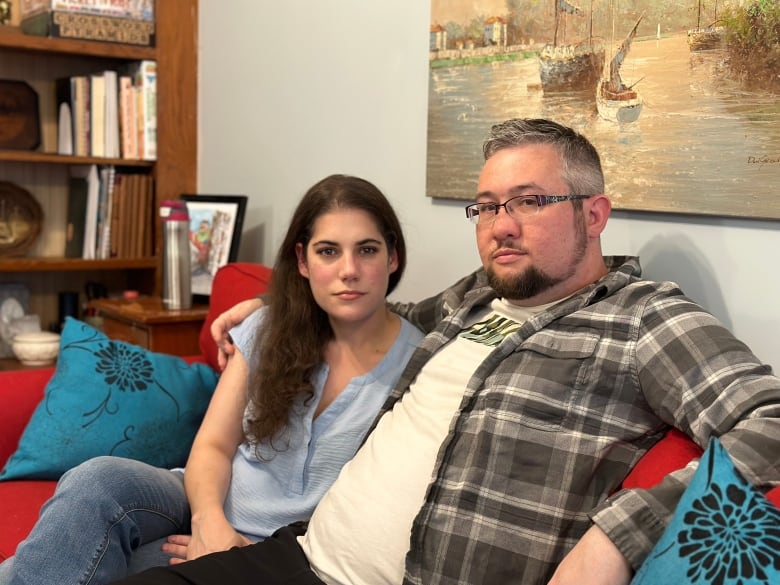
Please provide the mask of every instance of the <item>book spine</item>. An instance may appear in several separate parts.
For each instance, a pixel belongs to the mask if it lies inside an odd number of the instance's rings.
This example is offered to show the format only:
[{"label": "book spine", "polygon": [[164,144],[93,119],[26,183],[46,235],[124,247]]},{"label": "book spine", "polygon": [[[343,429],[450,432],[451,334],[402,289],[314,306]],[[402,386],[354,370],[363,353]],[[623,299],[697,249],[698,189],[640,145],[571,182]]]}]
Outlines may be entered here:
[{"label": "book spine", "polygon": [[154,0],[22,0],[22,12],[25,13],[25,5],[38,6],[37,11],[49,9],[57,11],[94,14],[149,21],[154,20]]},{"label": "book spine", "polygon": [[90,75],[90,152],[91,156],[100,157],[105,157],[105,131],[106,96],[105,79],[103,74]]},{"label": "book spine", "polygon": [[49,35],[53,37],[78,39],[145,46],[155,46],[155,26],[154,22],[89,14],[62,12],[51,12],[52,23],[49,28]]},{"label": "book spine", "polygon": [[88,192],[88,186],[86,177],[82,176],[71,176],[69,183],[66,214],[66,238],[64,254],[65,258],[81,258],[83,252]]},{"label": "book spine", "polygon": [[136,80],[140,93],[140,102],[139,122],[141,126],[139,130],[139,149],[142,160],[155,160],[157,155],[156,149],[157,141],[157,70],[155,61],[146,60],[139,63],[139,73]]},{"label": "book spine", "polygon": [[89,107],[90,102],[89,97],[90,92],[89,87],[90,79],[84,75],[71,78],[73,86],[72,90],[74,97],[72,112],[74,119],[74,151],[77,156],[89,156],[90,151],[89,116]]},{"label": "book spine", "polygon": [[19,0],[19,10],[22,17],[53,10],[60,11],[92,13],[143,19],[153,19],[154,0],[23,0]]},{"label": "book spine", "polygon": [[118,76],[116,71],[108,70],[103,73],[105,81],[105,130],[104,134],[105,152],[105,157],[116,158],[120,158],[119,129],[119,109],[118,86]]},{"label": "book spine", "polygon": [[95,255],[97,238],[97,226],[98,210],[100,191],[100,177],[97,166],[93,164],[89,168],[87,179],[88,185],[88,191],[84,241],[82,258],[87,259],[95,259]]},{"label": "book spine", "polygon": [[122,207],[124,204],[124,175],[117,173],[114,179],[114,183],[111,208],[111,224],[109,240],[110,254],[111,258],[116,258],[121,257],[119,253],[119,239],[121,235],[121,227],[120,216]]},{"label": "book spine", "polygon": [[126,159],[138,159],[137,101],[135,92],[132,83],[132,78],[128,75],[121,75],[119,79],[120,123],[121,145],[121,156]]}]

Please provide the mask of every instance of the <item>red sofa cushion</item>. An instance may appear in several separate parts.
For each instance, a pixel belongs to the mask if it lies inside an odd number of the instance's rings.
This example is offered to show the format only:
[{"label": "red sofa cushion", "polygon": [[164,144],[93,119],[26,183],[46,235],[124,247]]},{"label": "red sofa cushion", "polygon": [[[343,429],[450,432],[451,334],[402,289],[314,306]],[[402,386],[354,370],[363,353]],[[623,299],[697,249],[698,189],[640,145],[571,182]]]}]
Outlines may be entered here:
[{"label": "red sofa cushion", "polygon": [[[684,467],[693,459],[701,456],[704,451],[683,433],[675,429],[672,429],[644,455],[624,480],[622,487],[647,489],[659,483],[665,475]],[[774,505],[780,507],[780,485],[768,491],[765,495]]]},{"label": "red sofa cushion", "polygon": [[14,555],[18,543],[28,535],[38,518],[40,508],[51,496],[54,492],[56,485],[55,481],[22,480],[4,482],[0,483],[0,493],[4,502],[0,507],[3,511],[0,515],[0,562]]},{"label": "red sofa cushion", "polygon": [[210,329],[212,323],[219,315],[239,302],[259,295],[267,291],[270,283],[272,272],[270,268],[259,264],[238,262],[228,264],[220,268],[215,275],[212,286],[212,293],[209,300],[209,310],[199,337],[199,347],[207,363],[214,369],[218,371],[217,347],[211,336]]},{"label": "red sofa cushion", "polygon": [[623,483],[623,488],[648,488],[657,484],[670,472],[683,468],[693,459],[701,456],[703,450],[684,434],[676,429],[672,429],[643,456],[627,476]]},{"label": "red sofa cushion", "polygon": [[0,378],[0,444],[0,469],[17,448],[19,439],[33,412],[41,400],[43,396],[45,386],[54,373],[54,367],[47,368],[6,371],[2,372]]}]

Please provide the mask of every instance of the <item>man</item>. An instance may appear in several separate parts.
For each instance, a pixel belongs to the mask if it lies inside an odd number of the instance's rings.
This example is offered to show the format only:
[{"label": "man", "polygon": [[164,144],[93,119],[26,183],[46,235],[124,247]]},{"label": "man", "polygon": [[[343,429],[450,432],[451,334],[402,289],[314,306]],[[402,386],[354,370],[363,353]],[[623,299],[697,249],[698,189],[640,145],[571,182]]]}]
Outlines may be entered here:
[{"label": "man", "polygon": [[[642,281],[636,259],[603,258],[599,239],[611,211],[598,155],[590,142],[572,130],[549,121],[517,119],[494,126],[484,146],[485,162],[479,179],[476,201],[465,210],[473,223],[483,267],[434,298],[395,309],[429,333],[419,347],[364,444],[317,507],[306,529],[287,528],[260,544],[211,555],[175,567],[142,574],[126,583],[408,583],[627,584],[665,527],[694,469],[680,470],[652,490],[617,490],[632,466],[671,427],[677,427],[703,445],[716,435],[749,481],[764,488],[780,482],[776,459],[780,446],[780,381],[741,343],[672,284]],[[242,318],[236,310],[220,323]]]}]

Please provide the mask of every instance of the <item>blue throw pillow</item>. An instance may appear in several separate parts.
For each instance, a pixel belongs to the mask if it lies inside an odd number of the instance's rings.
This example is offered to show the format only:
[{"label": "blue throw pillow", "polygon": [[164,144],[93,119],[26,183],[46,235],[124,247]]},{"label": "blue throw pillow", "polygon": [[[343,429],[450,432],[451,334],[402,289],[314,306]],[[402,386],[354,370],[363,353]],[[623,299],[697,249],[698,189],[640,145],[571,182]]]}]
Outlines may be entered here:
[{"label": "blue throw pillow", "polygon": [[690,584],[723,585],[774,585],[780,583],[780,510],[740,475],[718,440],[712,439],[689,486],[683,495],[670,524],[635,576],[632,585],[686,585]]},{"label": "blue throw pillow", "polygon": [[80,321],[68,318],[62,333],[56,370],[45,390],[43,399],[36,409],[23,433],[18,447],[0,474],[0,479],[57,479],[67,470],[90,458],[101,455],[114,455],[143,461],[156,466],[169,468],[183,465],[217,382],[217,375],[210,367],[198,363],[190,365],[181,358],[150,352],[134,345],[109,339],[102,333]]}]

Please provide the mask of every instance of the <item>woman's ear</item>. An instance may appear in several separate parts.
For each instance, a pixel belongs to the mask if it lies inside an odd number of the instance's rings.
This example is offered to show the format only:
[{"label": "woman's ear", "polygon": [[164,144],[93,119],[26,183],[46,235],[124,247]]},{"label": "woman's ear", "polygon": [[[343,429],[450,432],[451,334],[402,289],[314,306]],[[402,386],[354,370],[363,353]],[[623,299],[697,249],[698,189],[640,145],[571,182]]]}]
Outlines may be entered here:
[{"label": "woman's ear", "polygon": [[298,268],[300,274],[304,277],[308,279],[309,275],[308,269],[306,261],[306,256],[304,248],[302,243],[297,243],[295,246],[295,250],[297,258]]},{"label": "woman's ear", "polygon": [[389,259],[389,273],[391,274],[395,272],[398,268],[399,264],[397,250],[393,249],[390,254]]}]

